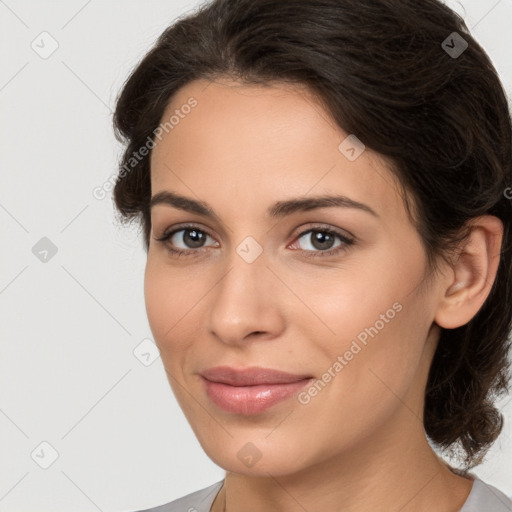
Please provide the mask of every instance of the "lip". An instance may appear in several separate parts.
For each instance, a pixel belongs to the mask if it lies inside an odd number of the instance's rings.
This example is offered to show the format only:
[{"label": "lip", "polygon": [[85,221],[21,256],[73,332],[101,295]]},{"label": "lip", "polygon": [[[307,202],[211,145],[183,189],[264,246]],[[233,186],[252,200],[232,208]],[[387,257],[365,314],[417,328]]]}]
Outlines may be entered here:
[{"label": "lip", "polygon": [[312,375],[299,375],[267,368],[255,367],[239,369],[224,366],[207,369],[200,374],[205,385],[207,394],[210,400],[219,407],[228,412],[247,415],[257,414],[293,396],[312,379]]},{"label": "lip", "polygon": [[201,371],[201,376],[209,381],[227,384],[233,386],[249,386],[267,384],[286,384],[296,382],[313,376],[302,374],[293,374],[286,372],[268,368],[256,367],[251,367],[243,369],[238,369],[227,366],[220,366]]}]

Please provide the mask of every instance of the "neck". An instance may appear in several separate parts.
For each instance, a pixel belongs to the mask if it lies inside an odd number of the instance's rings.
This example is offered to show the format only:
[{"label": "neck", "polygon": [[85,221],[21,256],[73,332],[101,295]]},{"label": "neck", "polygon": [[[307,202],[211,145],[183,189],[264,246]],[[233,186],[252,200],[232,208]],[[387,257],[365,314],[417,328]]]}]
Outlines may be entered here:
[{"label": "neck", "polygon": [[456,475],[443,460],[437,456],[428,443],[421,423],[410,410],[404,407],[401,412],[409,416],[409,423],[405,429],[401,417],[401,429],[386,428],[371,443],[364,439],[359,446],[293,474],[281,476],[254,476],[227,472],[223,487],[217,496],[210,512],[224,512],[272,510],[279,512],[295,512],[298,508],[310,512],[330,511],[359,512],[363,510],[399,510],[403,512],[451,512],[461,509],[471,490],[472,480]]}]

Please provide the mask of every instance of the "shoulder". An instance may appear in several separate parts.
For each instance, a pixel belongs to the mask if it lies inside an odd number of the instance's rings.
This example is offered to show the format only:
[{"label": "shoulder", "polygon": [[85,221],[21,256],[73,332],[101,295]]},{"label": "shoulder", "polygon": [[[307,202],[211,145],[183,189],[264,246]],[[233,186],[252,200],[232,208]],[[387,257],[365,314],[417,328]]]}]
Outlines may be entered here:
[{"label": "shoulder", "polygon": [[507,496],[507,495],[495,487],[474,476],[474,481],[473,486],[468,498],[460,512],[479,512],[483,511],[490,512],[512,512],[512,498]]},{"label": "shoulder", "polygon": [[215,483],[210,486],[194,492],[163,505],[135,512],[209,512],[215,498],[223,484],[224,480]]}]

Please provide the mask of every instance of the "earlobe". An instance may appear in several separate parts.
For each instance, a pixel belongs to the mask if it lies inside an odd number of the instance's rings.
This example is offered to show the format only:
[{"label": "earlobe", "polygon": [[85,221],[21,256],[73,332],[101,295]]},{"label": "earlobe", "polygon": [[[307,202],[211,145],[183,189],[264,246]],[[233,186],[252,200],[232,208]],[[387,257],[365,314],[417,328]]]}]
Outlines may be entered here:
[{"label": "earlobe", "polygon": [[477,314],[490,293],[498,269],[503,232],[503,225],[500,219],[494,216],[486,215],[472,219],[469,237],[464,243],[451,270],[449,279],[443,283],[441,290],[441,296],[434,320],[440,327],[452,329],[465,325]]}]

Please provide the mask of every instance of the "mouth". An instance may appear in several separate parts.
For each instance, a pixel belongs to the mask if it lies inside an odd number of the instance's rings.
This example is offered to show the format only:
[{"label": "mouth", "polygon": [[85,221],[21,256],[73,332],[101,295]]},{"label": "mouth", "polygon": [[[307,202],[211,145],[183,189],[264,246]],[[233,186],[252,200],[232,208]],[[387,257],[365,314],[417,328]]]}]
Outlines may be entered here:
[{"label": "mouth", "polygon": [[242,370],[228,367],[217,367],[202,371],[201,376],[204,383],[207,396],[215,405],[228,412],[236,414],[251,415],[260,413],[279,403],[284,401],[295,395],[314,378],[309,375],[299,375],[266,368],[254,367]]}]

